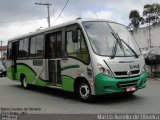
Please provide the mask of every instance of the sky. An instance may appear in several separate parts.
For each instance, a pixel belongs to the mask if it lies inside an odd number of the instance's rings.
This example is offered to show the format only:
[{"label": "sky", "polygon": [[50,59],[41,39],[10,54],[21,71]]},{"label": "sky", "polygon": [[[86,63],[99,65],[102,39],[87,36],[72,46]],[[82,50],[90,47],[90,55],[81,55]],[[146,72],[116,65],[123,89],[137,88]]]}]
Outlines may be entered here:
[{"label": "sky", "polygon": [[141,16],[143,11],[143,6],[146,4],[160,3],[160,0],[69,0],[69,1],[66,7],[59,18],[55,21],[57,17],[67,1],[68,0],[0,0],[0,41],[2,40],[4,45],[6,45],[8,40],[8,39],[21,35],[36,31],[36,30],[41,28],[42,29],[46,28],[48,26],[47,19],[47,7],[45,6],[35,5],[35,2],[47,3],[51,3],[50,10],[51,22],[51,26],[62,23],[67,21],[74,20],[79,17],[84,18],[92,18],[105,19],[115,21],[123,24],[127,26],[128,25],[130,21],[128,17],[131,10],[138,10]]}]

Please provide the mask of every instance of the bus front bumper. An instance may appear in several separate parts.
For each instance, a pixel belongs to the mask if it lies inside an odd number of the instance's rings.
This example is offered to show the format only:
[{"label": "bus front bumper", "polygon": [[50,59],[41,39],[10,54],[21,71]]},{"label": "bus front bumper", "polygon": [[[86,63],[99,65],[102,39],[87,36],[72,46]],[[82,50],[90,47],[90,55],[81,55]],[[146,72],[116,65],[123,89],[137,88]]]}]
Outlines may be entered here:
[{"label": "bus front bumper", "polygon": [[146,71],[145,73],[140,75],[141,76],[136,77],[128,78],[119,79],[111,77],[109,77],[103,74],[98,74],[95,79],[95,95],[101,95],[105,94],[114,93],[126,92],[126,88],[129,87],[135,87],[136,90],[141,89],[146,87],[147,75]]}]

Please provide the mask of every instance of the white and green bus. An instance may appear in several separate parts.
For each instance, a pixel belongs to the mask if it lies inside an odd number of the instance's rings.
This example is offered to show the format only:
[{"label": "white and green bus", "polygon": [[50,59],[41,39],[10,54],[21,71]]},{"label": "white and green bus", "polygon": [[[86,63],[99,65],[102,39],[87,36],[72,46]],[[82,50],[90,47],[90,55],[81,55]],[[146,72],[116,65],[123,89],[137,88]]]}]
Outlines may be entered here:
[{"label": "white and green bus", "polygon": [[136,42],[131,35],[124,25],[115,22],[104,20],[88,20],[78,19],[73,21],[62,24],[41,30],[34,32],[18,37],[9,40],[8,44],[7,53],[8,62],[7,63],[7,77],[15,81],[19,81],[24,88],[27,88],[32,85],[42,86],[46,87],[59,89],[67,91],[73,92],[83,101],[89,101],[94,97],[92,96],[114,93],[124,93],[131,94],[140,89],[146,87],[147,75],[146,68],[143,56]]}]

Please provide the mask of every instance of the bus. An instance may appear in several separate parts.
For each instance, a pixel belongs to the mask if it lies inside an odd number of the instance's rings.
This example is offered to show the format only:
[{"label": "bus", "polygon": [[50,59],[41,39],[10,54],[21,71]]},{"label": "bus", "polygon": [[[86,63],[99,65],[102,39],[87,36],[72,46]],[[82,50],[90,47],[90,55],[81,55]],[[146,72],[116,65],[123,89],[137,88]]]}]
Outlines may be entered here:
[{"label": "bus", "polygon": [[7,77],[12,80],[20,82],[24,88],[28,88],[35,85],[40,86],[64,90],[70,92],[74,92],[77,97],[81,100],[85,102],[90,102],[95,96],[116,93],[121,93],[132,94],[138,90],[146,87],[147,75],[146,67],[144,59],[142,54],[137,43],[125,26],[121,24],[112,21],[95,19],[91,20],[78,19],[58,25],[17,37],[9,40],[7,48]]}]

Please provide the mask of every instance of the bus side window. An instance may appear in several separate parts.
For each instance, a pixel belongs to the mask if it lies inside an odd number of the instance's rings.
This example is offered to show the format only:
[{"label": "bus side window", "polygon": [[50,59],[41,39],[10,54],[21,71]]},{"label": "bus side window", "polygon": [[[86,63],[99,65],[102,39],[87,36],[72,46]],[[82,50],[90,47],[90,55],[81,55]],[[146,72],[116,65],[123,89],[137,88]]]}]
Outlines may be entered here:
[{"label": "bus side window", "polygon": [[31,37],[30,46],[30,57],[35,57],[36,55],[36,35],[35,37]]},{"label": "bus side window", "polygon": [[12,42],[9,42],[7,48],[7,59],[12,59]]},{"label": "bus side window", "polygon": [[23,45],[24,41],[25,40],[21,40],[20,39],[19,44],[18,57],[18,58],[22,58],[23,56],[23,47],[24,43]]},{"label": "bus side window", "polygon": [[44,35],[39,35],[37,36],[36,49],[36,56],[38,57],[42,57],[44,54]]},{"label": "bus side window", "polygon": [[25,54],[25,57],[28,57],[29,51],[29,38],[25,38],[27,39],[24,39],[24,43],[23,47],[24,45],[23,50]]},{"label": "bus side window", "polygon": [[30,46],[30,57],[43,57],[44,53],[44,35],[36,35],[38,36],[31,37]]},{"label": "bus side window", "polygon": [[81,31],[82,30],[78,30],[78,40],[77,42],[73,42],[72,40],[72,36],[73,32],[71,31],[67,31],[66,35],[67,43],[66,49],[69,56],[75,57],[81,60],[86,63],[89,63],[89,55],[86,43],[85,44],[85,40]]},{"label": "bus side window", "polygon": [[28,57],[28,53],[29,39],[27,38],[19,41],[19,45],[18,58],[24,58]]},{"label": "bus side window", "polygon": [[75,52],[76,54],[76,51],[74,47],[74,43],[72,41],[72,31],[68,31],[67,34],[67,44],[66,49],[67,47],[67,53],[72,56],[75,56],[76,58]]}]

